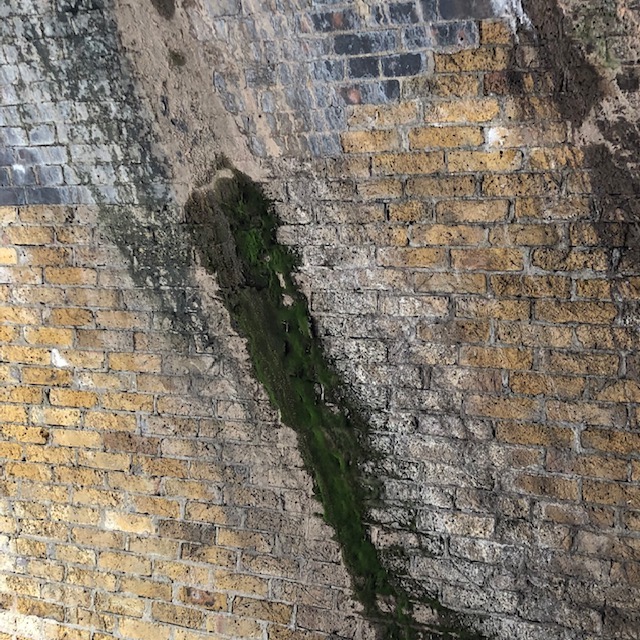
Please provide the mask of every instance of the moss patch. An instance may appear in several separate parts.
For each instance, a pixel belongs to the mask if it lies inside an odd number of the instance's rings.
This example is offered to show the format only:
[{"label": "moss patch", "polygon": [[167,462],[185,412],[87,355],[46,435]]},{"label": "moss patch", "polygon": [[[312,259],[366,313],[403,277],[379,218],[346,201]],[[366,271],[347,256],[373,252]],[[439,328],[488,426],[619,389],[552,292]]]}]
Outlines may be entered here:
[{"label": "moss patch", "polygon": [[[295,255],[276,241],[277,221],[271,204],[249,178],[236,171],[227,170],[228,177],[218,179],[213,190],[193,193],[186,206],[186,218],[203,267],[217,275],[222,295],[236,330],[247,339],[249,351],[257,377],[267,391],[273,404],[280,410],[282,421],[298,432],[303,458],[314,480],[317,497],[323,503],[325,518],[334,529],[357,597],[364,606],[367,617],[384,627],[384,637],[388,639],[427,637],[412,618],[409,597],[385,568],[376,549],[368,538],[365,526],[365,504],[374,492],[361,473],[361,463],[372,457],[367,450],[367,423],[324,356],[314,333],[305,297],[296,288],[292,276],[298,265]],[[430,605],[440,612],[443,624],[438,631],[458,627],[456,615],[431,600]]]}]

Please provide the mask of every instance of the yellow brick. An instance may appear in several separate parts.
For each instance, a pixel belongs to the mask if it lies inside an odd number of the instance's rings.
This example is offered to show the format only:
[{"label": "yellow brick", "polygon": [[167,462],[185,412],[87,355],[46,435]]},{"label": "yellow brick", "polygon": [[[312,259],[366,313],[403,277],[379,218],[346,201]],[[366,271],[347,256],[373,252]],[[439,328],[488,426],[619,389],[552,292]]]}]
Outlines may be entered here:
[{"label": "yellow brick", "polygon": [[109,431],[123,431],[134,432],[137,428],[136,419],[135,415],[131,415],[91,411],[85,417],[85,425],[86,427]]},{"label": "yellow brick", "polygon": [[171,583],[164,583],[138,577],[123,575],[121,578],[121,590],[125,593],[131,593],[141,597],[159,600],[171,600],[172,588]]},{"label": "yellow brick", "polygon": [[523,296],[528,297],[544,297],[569,298],[571,287],[571,280],[567,277],[546,275],[542,276],[527,276],[511,274],[501,274],[499,275],[491,276],[491,282],[492,288],[495,294],[501,297],[519,297]]},{"label": "yellow brick", "polygon": [[521,271],[524,266],[524,260],[522,252],[517,249],[510,249],[496,248],[494,249],[457,249],[451,251],[452,264],[455,269],[467,270],[490,271]]},{"label": "yellow brick", "polygon": [[413,222],[425,220],[429,217],[424,203],[416,201],[408,201],[401,203],[391,203],[388,205],[389,209],[389,219],[392,221]]},{"label": "yellow brick", "polygon": [[516,224],[511,224],[507,226],[495,228],[490,231],[489,240],[490,244],[503,245],[530,246],[535,246],[556,245],[560,239],[560,233],[556,224],[528,224],[524,225]]},{"label": "yellow brick", "polygon": [[452,273],[437,273],[422,273],[416,274],[414,281],[416,291],[423,292],[452,293],[462,294],[463,293],[484,293],[486,290],[486,277],[482,274]]},{"label": "yellow brick", "polygon": [[0,359],[13,363],[35,364],[46,365],[50,363],[51,357],[49,349],[31,347],[11,346],[2,346],[0,349]]},{"label": "yellow brick", "polygon": [[44,464],[9,462],[5,465],[6,476],[10,478],[21,478],[41,482],[50,482],[52,478],[52,472],[50,467]]},{"label": "yellow brick", "polygon": [[456,123],[487,122],[497,117],[500,111],[500,107],[498,101],[493,98],[467,98],[455,100],[450,102],[437,102],[432,104],[425,108],[425,122],[430,123]]},{"label": "yellow brick", "polygon": [[547,358],[549,370],[555,372],[562,374],[582,374],[608,376],[617,376],[619,365],[619,359],[617,355],[602,353],[594,353],[553,351],[549,353]]},{"label": "yellow brick", "polygon": [[8,386],[4,387],[0,387],[0,402],[40,404],[42,401],[42,390],[36,388],[24,386]]},{"label": "yellow brick", "polygon": [[392,178],[382,178],[384,179],[361,181],[357,184],[357,192],[363,199],[390,198],[398,198],[402,196],[403,190],[403,185],[400,180]]},{"label": "yellow brick", "polygon": [[621,455],[627,455],[632,454],[640,449],[640,434],[636,433],[603,429],[598,429],[590,427],[582,432],[581,439],[583,447]]},{"label": "yellow brick", "polygon": [[116,552],[110,552],[104,551],[99,554],[98,561],[98,567],[111,571],[122,573],[129,575],[134,574],[136,575],[147,576],[151,575],[151,561],[136,554]]},{"label": "yellow brick", "polygon": [[39,311],[32,309],[13,306],[0,306],[0,322],[14,324],[39,324],[41,321],[41,315]]},{"label": "yellow brick", "polygon": [[462,317],[495,319],[506,320],[528,320],[530,315],[530,302],[527,300],[505,300],[485,299],[474,297],[472,298],[461,298],[456,301],[456,316]]},{"label": "yellow brick", "polygon": [[99,469],[114,470],[128,471],[131,465],[130,457],[128,454],[116,453],[110,453],[95,451],[78,451],[78,465]]},{"label": "yellow brick", "polygon": [[59,326],[88,326],[93,324],[93,315],[91,311],[87,309],[77,308],[63,308],[59,309],[51,309],[50,320],[51,324]]},{"label": "yellow brick", "polygon": [[581,271],[585,269],[604,272],[608,270],[608,252],[600,249],[579,250],[581,249],[569,250],[563,250],[542,248],[533,250],[531,257],[531,262],[533,266],[552,271]]},{"label": "yellow brick", "polygon": [[476,178],[474,174],[467,176],[425,177],[419,177],[408,179],[406,187],[406,192],[408,196],[430,197],[449,197],[472,196],[476,190]]},{"label": "yellow brick", "polygon": [[403,102],[397,105],[386,105],[382,106],[374,105],[358,105],[354,106],[348,120],[349,127],[356,127],[382,128],[411,123],[416,121],[418,117],[418,104],[415,102]]},{"label": "yellow brick", "polygon": [[44,406],[42,407],[33,407],[31,411],[32,420],[37,424],[42,424],[60,426],[79,426],[81,419],[81,412],[77,409],[64,409]]},{"label": "yellow brick", "polygon": [[180,517],[180,506],[179,502],[164,498],[160,498],[144,496],[136,496],[132,498],[133,506],[138,513],[174,518]]},{"label": "yellow brick", "polygon": [[155,527],[151,518],[143,516],[130,514],[125,514],[114,511],[105,511],[105,527],[110,530],[141,534],[145,533],[150,534],[154,533]]},{"label": "yellow brick", "polygon": [[510,386],[513,392],[518,394],[535,396],[540,395],[546,395],[552,397],[557,396],[567,398],[575,398],[580,397],[583,392],[585,385],[584,379],[579,377],[559,376],[552,376],[529,372],[525,373],[512,373],[510,376]]},{"label": "yellow brick", "polygon": [[51,430],[51,440],[53,445],[67,447],[90,448],[102,448],[102,435],[99,433],[83,430],[57,429]]},{"label": "yellow brick", "polygon": [[181,587],[179,594],[179,599],[186,604],[215,611],[227,611],[227,596],[222,593],[204,590],[191,587]]},{"label": "yellow brick", "polygon": [[456,245],[476,245],[484,240],[485,234],[485,230],[479,226],[459,225],[424,224],[422,225],[417,224],[411,227],[410,241],[412,245],[443,245],[447,246]]},{"label": "yellow brick", "polygon": [[145,329],[149,326],[150,320],[150,314],[142,312],[114,311],[96,311],[96,322],[99,327],[110,329]]},{"label": "yellow brick", "polygon": [[50,436],[49,432],[47,429],[40,427],[29,427],[18,425],[7,425],[2,427],[2,432],[5,437],[14,439],[20,442],[38,444],[46,444]]},{"label": "yellow brick", "polygon": [[567,135],[566,125],[558,123],[553,122],[549,123],[537,123],[531,126],[516,126],[506,127],[496,126],[487,128],[487,144],[491,146],[507,147],[522,147],[561,144],[565,142]]},{"label": "yellow brick", "polygon": [[554,170],[569,167],[580,167],[584,161],[582,150],[569,146],[563,146],[561,147],[552,148],[530,149],[529,156],[531,169],[538,170]]},{"label": "yellow brick", "polygon": [[397,131],[393,130],[376,130],[374,131],[354,131],[343,133],[341,137],[342,146],[345,153],[372,153],[384,151],[392,151],[400,148],[400,139]]},{"label": "yellow brick", "polygon": [[18,260],[16,249],[4,247],[0,247],[0,265],[13,265],[17,264]]},{"label": "yellow brick", "polygon": [[628,474],[628,461],[596,455],[576,455],[571,451],[549,451],[547,455],[546,468],[550,471],[560,473],[594,477],[596,478],[626,481]]},{"label": "yellow brick", "polygon": [[53,231],[51,227],[29,226],[16,226],[14,227],[7,227],[4,232],[5,236],[5,241],[7,244],[20,245],[40,245],[51,244],[53,241]]},{"label": "yellow brick", "polygon": [[67,291],[67,299],[70,304],[82,307],[98,307],[106,309],[112,309],[118,306],[119,301],[118,294],[119,292],[115,290],[103,289],[81,288],[72,288]]},{"label": "yellow brick", "polygon": [[32,266],[66,266],[72,261],[72,253],[70,249],[58,247],[30,247],[22,250],[24,256],[23,263]]},{"label": "yellow brick", "polygon": [[224,507],[205,503],[189,502],[188,501],[185,512],[185,519],[203,522],[208,522],[220,524],[225,524],[228,520],[227,512],[229,511]]},{"label": "yellow brick", "polygon": [[465,414],[472,416],[476,416],[488,418],[494,418],[523,421],[535,420],[539,417],[541,409],[539,400],[530,398],[503,397],[499,396],[481,395],[473,395],[468,397],[465,403]]},{"label": "yellow brick", "polygon": [[583,501],[588,502],[602,504],[606,504],[623,506],[627,508],[636,509],[640,508],[640,487],[623,484],[584,479],[583,484]]},{"label": "yellow brick", "polygon": [[[33,599],[18,596],[16,604],[16,610],[19,614],[44,618],[54,619],[60,622],[64,620],[65,616],[64,606]],[[55,579],[52,574],[52,579]]]},{"label": "yellow brick", "polygon": [[47,546],[45,542],[30,540],[22,538],[18,538],[16,541],[16,552],[21,555],[37,557],[42,558],[46,558],[48,554],[47,550]]},{"label": "yellow brick", "polygon": [[17,220],[18,210],[16,207],[6,206],[0,206],[0,225],[5,226]]},{"label": "yellow brick", "polygon": [[244,618],[236,618],[235,616],[221,615],[208,615],[206,626],[208,631],[228,636],[243,638],[263,638],[263,630],[257,621]]},{"label": "yellow brick", "polygon": [[595,400],[609,402],[632,403],[640,403],[640,384],[632,380],[620,380],[608,385],[596,395]]},{"label": "yellow brick", "polygon": [[617,317],[617,310],[614,304],[603,302],[577,302],[561,301],[542,300],[536,301],[535,308],[535,315],[536,319],[544,322],[557,323],[607,324],[609,324]]},{"label": "yellow brick", "polygon": [[531,349],[466,346],[462,346],[460,354],[460,364],[468,366],[479,367],[485,367],[507,369],[530,369],[533,362],[533,356]]},{"label": "yellow brick", "polygon": [[509,422],[498,422],[496,426],[496,439],[503,442],[528,446],[544,446],[566,448],[571,448],[574,437],[574,433],[572,429],[565,427],[553,427],[540,424]]},{"label": "yellow brick", "polygon": [[100,523],[101,517],[101,512],[97,509],[85,506],[67,505],[52,505],[50,509],[52,521],[58,520],[75,524],[96,526]]},{"label": "yellow brick", "polygon": [[153,619],[161,622],[165,622],[189,628],[201,628],[205,620],[205,616],[203,612],[196,609],[185,607],[167,603],[160,603],[156,602],[151,604],[151,613]]},{"label": "yellow brick", "polygon": [[281,624],[289,624],[293,610],[291,606],[281,603],[244,597],[236,597],[233,602],[233,614],[260,620],[267,620]]},{"label": "yellow brick", "polygon": [[70,347],[73,342],[73,331],[69,329],[63,329],[26,327],[25,330],[25,339],[29,344],[38,345],[47,345],[61,347]]},{"label": "yellow brick", "polygon": [[161,625],[156,623],[146,622],[122,618],[119,623],[119,630],[122,638],[129,640],[169,640],[172,629],[170,626]]},{"label": "yellow brick", "polygon": [[145,607],[145,601],[138,598],[130,597],[119,595],[97,592],[95,599],[95,610],[102,612],[107,612],[117,614],[123,616],[137,618],[142,618]]},{"label": "yellow brick", "polygon": [[576,283],[576,296],[580,298],[594,298],[604,300],[610,300],[612,297],[612,282],[604,279],[579,280]]},{"label": "yellow brick", "polygon": [[497,197],[518,197],[539,196],[559,193],[559,184],[551,174],[534,174],[518,173],[520,174],[500,175],[489,175],[484,177],[482,189],[484,195]]},{"label": "yellow brick", "polygon": [[456,73],[452,74],[437,74],[428,79],[428,91],[429,95],[446,98],[455,97],[477,96],[479,92],[479,82],[477,73],[471,74]]},{"label": "yellow brick", "polygon": [[45,281],[51,284],[71,286],[78,285],[95,285],[97,281],[97,275],[95,270],[81,267],[45,267],[44,272]]},{"label": "yellow brick", "polygon": [[134,353],[112,353],[108,355],[109,369],[120,371],[129,371],[140,372],[157,373],[161,371],[161,357],[158,355]]},{"label": "yellow brick", "polygon": [[27,423],[27,408],[18,405],[0,404],[0,423]]},{"label": "yellow brick", "polygon": [[521,168],[523,159],[522,152],[518,150],[510,149],[493,151],[452,151],[447,154],[447,167],[450,172],[470,172],[487,171],[491,172],[508,171],[514,171]]},{"label": "yellow brick", "polygon": [[509,62],[508,49],[501,47],[492,47],[489,46],[476,49],[462,51],[450,54],[435,54],[435,68],[436,72],[482,71],[493,71],[507,69]]},{"label": "yellow brick", "polygon": [[116,548],[120,549],[124,547],[125,541],[125,536],[119,532],[109,532],[102,529],[96,529],[88,527],[74,527],[71,531],[71,540],[76,543],[85,546],[96,546],[102,548]]},{"label": "yellow brick", "polygon": [[579,486],[577,480],[571,480],[556,476],[541,476],[529,474],[523,474],[516,479],[514,484],[517,490],[530,494],[554,498],[562,500],[578,500],[579,496]]},{"label": "yellow brick", "polygon": [[69,366],[81,369],[94,369],[103,368],[105,359],[105,355],[104,352],[83,350],[70,350],[61,350],[60,354],[69,364]]},{"label": "yellow brick", "polygon": [[0,458],[18,460],[22,459],[23,453],[21,445],[14,443],[0,442]]},{"label": "yellow brick", "polygon": [[476,147],[482,145],[484,141],[484,137],[481,128],[477,127],[453,126],[431,126],[413,129],[409,133],[410,149],[450,148],[465,147]]},{"label": "yellow brick", "polygon": [[149,395],[134,393],[126,393],[108,392],[102,398],[102,402],[103,408],[126,411],[144,411],[149,412],[153,411],[154,401],[153,396]]},{"label": "yellow brick", "polygon": [[437,172],[444,170],[444,156],[442,152],[432,152],[428,153],[408,153],[382,154],[374,156],[372,160],[373,170],[374,174],[394,175],[401,174],[424,174]]},{"label": "yellow brick", "polygon": [[446,266],[446,253],[443,249],[425,248],[390,248],[386,249],[379,249],[377,253],[377,257],[378,264],[383,266],[404,267],[437,267]]},{"label": "yellow brick", "polygon": [[505,220],[508,214],[509,206],[509,202],[505,200],[492,200],[494,201],[480,200],[476,201],[469,200],[465,201],[450,201],[438,202],[436,205],[436,217],[439,222],[447,223],[464,222],[489,222]]},{"label": "yellow brick", "polygon": [[0,343],[9,343],[14,342],[18,339],[19,335],[19,328],[11,326],[4,326],[0,325]]},{"label": "yellow brick", "polygon": [[72,464],[75,459],[75,452],[67,448],[61,448],[45,447],[38,445],[30,445],[25,447],[25,460],[29,462],[42,462],[50,464]]},{"label": "yellow brick", "polygon": [[118,390],[122,390],[132,388],[132,382],[130,377],[126,374],[114,374],[84,371],[76,374],[78,382],[85,388],[101,389]]},{"label": "yellow brick", "polygon": [[503,20],[499,21],[491,21],[485,20],[480,23],[481,39],[481,44],[511,44],[513,36],[512,31],[507,22]]},{"label": "yellow brick", "polygon": [[54,405],[70,407],[89,408],[95,406],[97,402],[97,394],[85,391],[80,391],[65,389],[52,389],[49,395],[50,403]]}]

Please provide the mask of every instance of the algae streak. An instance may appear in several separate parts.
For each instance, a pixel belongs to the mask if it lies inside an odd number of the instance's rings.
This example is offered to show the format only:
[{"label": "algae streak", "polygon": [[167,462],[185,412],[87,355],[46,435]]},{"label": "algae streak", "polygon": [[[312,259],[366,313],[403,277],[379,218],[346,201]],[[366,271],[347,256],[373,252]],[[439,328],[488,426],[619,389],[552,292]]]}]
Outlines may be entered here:
[{"label": "algae streak", "polygon": [[[303,459],[315,482],[316,493],[323,505],[325,518],[334,529],[357,597],[364,606],[367,617],[384,626],[383,637],[390,639],[426,637],[411,616],[409,598],[383,566],[365,528],[365,499],[372,494],[360,472],[360,465],[368,456],[366,452],[367,423],[346,396],[338,376],[326,360],[314,335],[306,299],[297,289],[291,275],[297,267],[297,259],[289,249],[278,244],[276,237],[277,221],[271,204],[249,178],[236,171],[225,170],[210,191],[194,193],[186,204],[186,216],[203,267],[217,275],[222,295],[236,330],[247,339],[249,351],[257,377],[267,391],[273,404],[280,410],[282,421],[298,433]],[[428,602],[439,612],[450,629],[456,615],[435,602]]]}]

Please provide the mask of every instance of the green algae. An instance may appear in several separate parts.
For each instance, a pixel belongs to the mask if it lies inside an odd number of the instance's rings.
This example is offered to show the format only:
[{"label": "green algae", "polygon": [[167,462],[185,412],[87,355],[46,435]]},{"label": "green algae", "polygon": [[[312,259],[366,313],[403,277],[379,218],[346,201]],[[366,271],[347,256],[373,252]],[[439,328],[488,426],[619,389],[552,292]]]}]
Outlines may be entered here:
[{"label": "green algae", "polygon": [[[314,480],[316,495],[323,505],[325,519],[333,528],[351,578],[354,591],[368,618],[383,628],[383,638],[402,640],[432,637],[412,618],[410,597],[384,566],[366,531],[366,501],[375,497],[375,488],[363,476],[360,465],[375,455],[367,448],[367,422],[357,404],[348,394],[339,376],[324,356],[311,321],[306,299],[296,287],[293,277],[299,261],[290,249],[279,244],[276,238],[277,220],[272,204],[248,177],[235,170],[226,169],[212,189],[193,193],[185,207],[186,218],[202,265],[217,276],[222,296],[234,327],[246,340],[256,376],[266,390],[273,405],[279,409],[282,421],[297,432],[304,461]],[[460,629],[457,615],[430,598],[426,601],[441,617],[437,638],[447,637],[452,630],[455,637],[472,637]]]}]

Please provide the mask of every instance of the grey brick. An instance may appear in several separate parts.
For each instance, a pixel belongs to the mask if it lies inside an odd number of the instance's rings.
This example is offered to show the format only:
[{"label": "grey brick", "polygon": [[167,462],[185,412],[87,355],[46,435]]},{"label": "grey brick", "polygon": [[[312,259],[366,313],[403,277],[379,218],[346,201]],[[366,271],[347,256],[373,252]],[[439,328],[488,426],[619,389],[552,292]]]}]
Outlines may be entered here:
[{"label": "grey brick", "polygon": [[400,54],[400,55],[385,57],[382,61],[383,75],[389,77],[395,77],[416,75],[423,71],[423,60],[421,54]]},{"label": "grey brick", "polygon": [[18,71],[16,66],[10,65],[4,65],[0,67],[0,85],[12,85],[16,82],[18,75]]},{"label": "grey brick", "polygon": [[442,18],[446,20],[459,20],[472,19],[479,20],[494,17],[494,13],[491,0],[439,0],[439,11]]},{"label": "grey brick", "polygon": [[421,0],[420,4],[421,6],[423,20],[426,22],[432,22],[438,20],[438,8],[437,6],[438,0]]},{"label": "grey brick", "polygon": [[434,40],[431,30],[421,26],[417,26],[415,27],[409,27],[404,30],[402,34],[402,40],[405,47],[409,50],[433,48]]},{"label": "grey brick", "polygon": [[22,125],[22,120],[19,112],[17,106],[11,106],[7,107],[0,107],[0,127],[14,127]]},{"label": "grey brick", "polygon": [[12,178],[11,180],[12,175],[10,170],[6,167],[0,167],[0,187],[7,187],[12,186]]},{"label": "grey brick", "polygon": [[16,147],[25,146],[28,144],[28,140],[26,132],[24,129],[16,127],[4,127],[0,129],[0,144]]},{"label": "grey brick", "polygon": [[433,25],[432,31],[435,48],[441,48],[446,49],[475,46],[479,41],[479,35],[476,23],[472,22],[453,22]]},{"label": "grey brick", "polygon": [[16,160],[14,150],[10,149],[6,149],[0,148],[0,166],[10,166],[14,164]]},{"label": "grey brick", "polygon": [[24,188],[6,187],[8,188],[0,188],[0,206],[11,205],[21,205],[26,204],[26,198]]},{"label": "grey brick", "polygon": [[376,32],[340,35],[336,36],[334,48],[336,53],[340,55],[364,55],[372,53],[377,53],[394,49],[397,45],[397,41],[395,33],[391,31]]},{"label": "grey brick", "polygon": [[32,167],[24,167],[21,165],[13,165],[12,178],[14,186],[28,186],[37,184],[36,177]]},{"label": "grey brick", "polygon": [[29,131],[29,142],[33,145],[50,145],[55,143],[56,139],[56,135],[54,127],[48,124],[44,124],[34,128]]},{"label": "grey brick", "polygon": [[40,187],[36,188],[28,189],[26,191],[27,204],[47,204],[51,205],[66,204],[71,204],[65,196],[65,193],[62,188],[50,187]]},{"label": "grey brick", "polygon": [[330,59],[326,60],[314,61],[311,65],[311,72],[314,79],[327,82],[344,80],[345,72],[345,64],[343,60]]},{"label": "grey brick", "polygon": [[358,16],[353,10],[347,10],[327,12],[316,14],[311,14],[310,17],[316,31],[324,32],[339,31],[348,31],[356,29],[359,25]]},{"label": "grey brick", "polygon": [[205,5],[207,11],[211,17],[216,18],[227,16],[233,16],[240,13],[241,7],[239,0],[216,0],[216,2],[207,2]]},{"label": "grey brick", "polygon": [[248,87],[253,88],[268,87],[274,85],[276,81],[276,71],[274,66],[270,65],[255,65],[255,66],[245,69],[245,80]]},{"label": "grey brick", "polygon": [[38,183],[43,186],[60,185],[64,183],[64,177],[62,167],[58,166],[39,166],[35,167],[35,171]]}]

